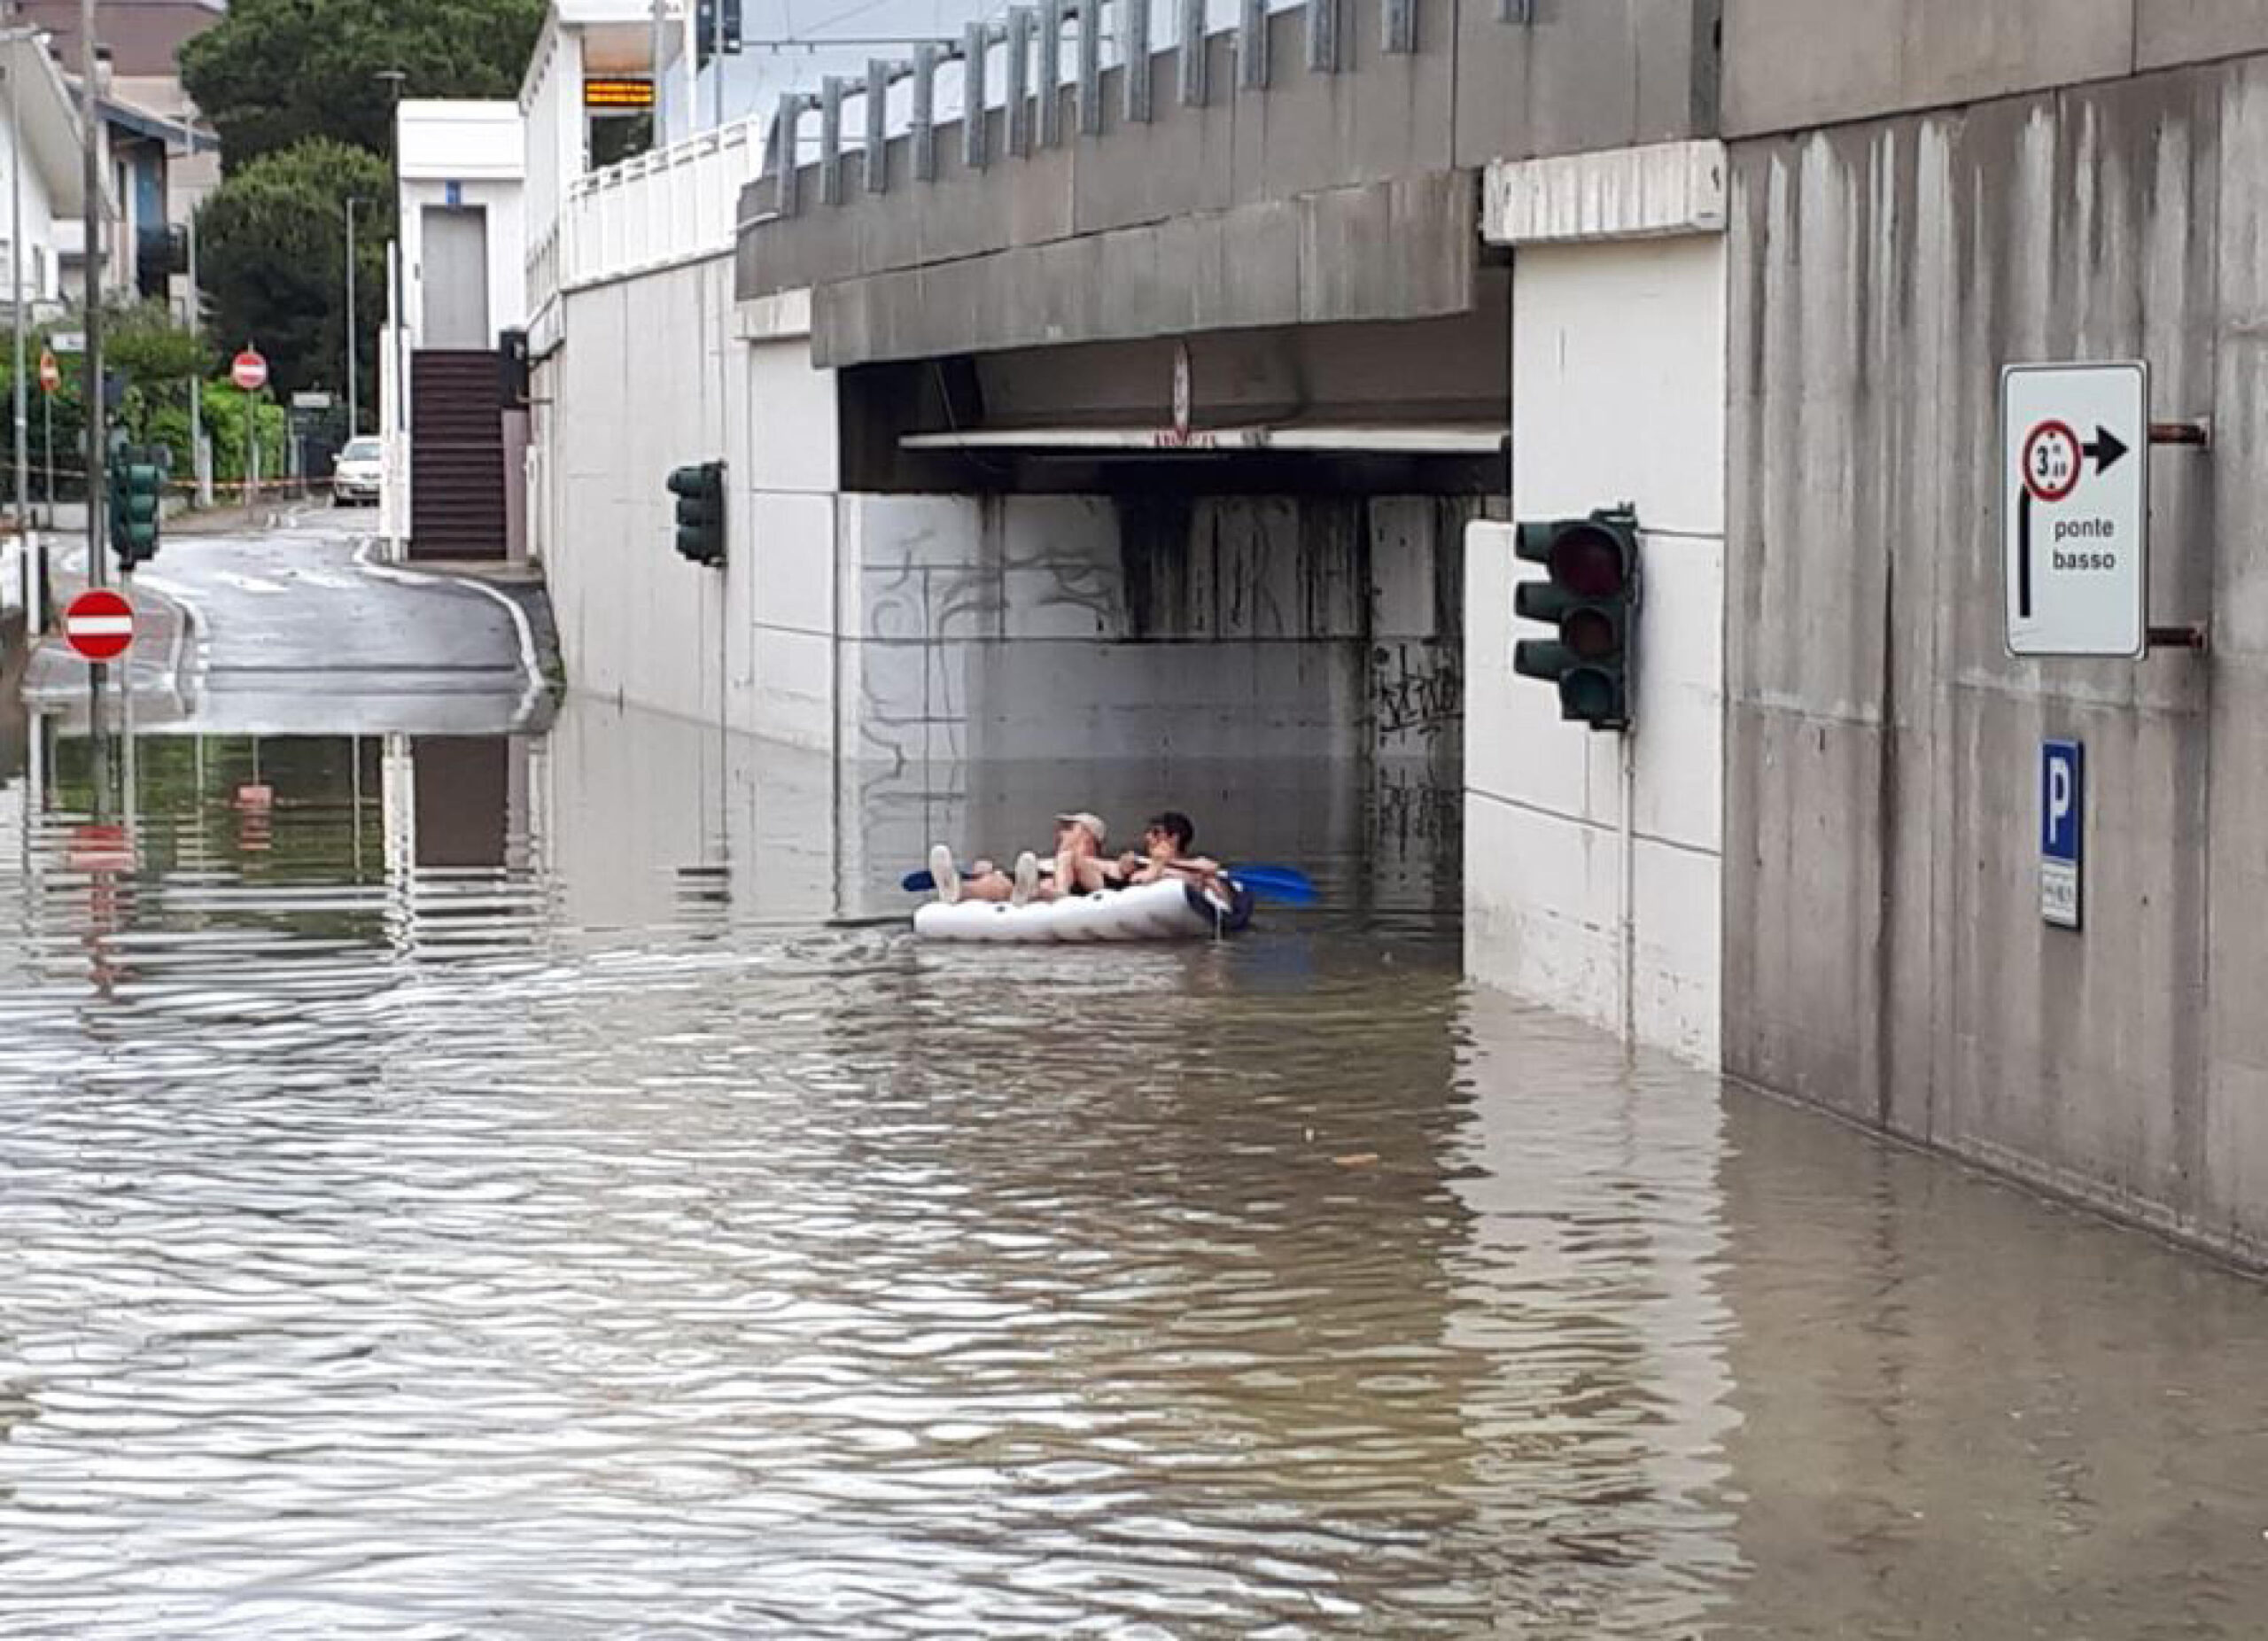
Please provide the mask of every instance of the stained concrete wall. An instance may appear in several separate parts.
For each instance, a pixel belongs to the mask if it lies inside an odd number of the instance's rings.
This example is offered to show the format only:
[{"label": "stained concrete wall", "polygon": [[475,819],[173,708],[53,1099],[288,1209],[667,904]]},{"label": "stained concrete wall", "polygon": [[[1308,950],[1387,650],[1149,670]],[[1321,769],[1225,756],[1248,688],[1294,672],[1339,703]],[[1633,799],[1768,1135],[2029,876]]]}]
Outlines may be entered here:
[{"label": "stained concrete wall", "polygon": [[[1728,636],[1725,1060],[1733,1072],[2255,1258],[2268,1257],[2268,768],[2257,740],[2268,704],[2268,59],[2254,58],[1736,145],[1732,159]],[[2002,649],[1997,407],[1999,367],[2008,360],[2146,359],[2157,418],[2210,416],[2215,448],[2152,452],[2152,621],[2212,618],[2211,655],[2157,652],[2143,661],[2016,661]],[[2045,736],[2087,744],[2086,929],[2051,929],[2039,918],[2037,770]],[[2169,28],[2175,8],[2143,8]]]},{"label": "stained concrete wall", "polygon": [[[1452,781],[1460,749],[1459,540],[1480,501],[1467,498],[883,495],[842,491],[835,374],[811,365],[807,307],[794,295],[734,306],[723,258],[568,292],[564,346],[542,367],[537,518],[570,683],[580,690],[888,767],[1010,758],[1334,755],[1411,762]],[[673,466],[715,458],[726,463],[728,558],[720,570],[691,565],[676,555],[666,475]]]},{"label": "stained concrete wall", "polygon": [[1167,494],[1149,497],[850,495],[843,498],[838,744],[843,756],[897,766],[972,760],[1165,756],[1197,758],[1333,757],[1431,759],[1453,778],[1461,745],[1459,539],[1476,502],[1428,498],[1187,498]]},{"label": "stained concrete wall", "polygon": [[744,297],[812,287],[819,361],[837,365],[1007,347],[1302,322],[1408,318],[1466,311],[1472,305],[1473,172],[1492,159],[1665,140],[1714,128],[1718,0],[1542,0],[1532,25],[1503,22],[1494,0],[1418,0],[1415,51],[1385,52],[1380,0],[1346,0],[1338,73],[1307,68],[1305,12],[1279,12],[1268,19],[1269,89],[1239,89],[1232,35],[1206,42],[1211,98],[1185,106],[1177,97],[1177,51],[1155,54],[1151,121],[1125,120],[1121,70],[1103,76],[1101,133],[1080,136],[1068,89],[1063,144],[1009,157],[1004,111],[989,113],[990,167],[966,165],[958,121],[937,128],[935,180],[915,182],[908,137],[886,144],[883,193],[866,189],[864,153],[844,154],[837,203],[827,202],[816,165],[800,171],[794,213],[772,218],[777,183],[767,177],[743,195],[739,289]]},{"label": "stained concrete wall", "polygon": [[1513,644],[1547,631],[1513,618],[1514,586],[1542,569],[1515,561],[1509,525],[1476,524],[1467,540],[1466,967],[1478,978],[1616,1030],[1625,1023],[1623,907],[1631,917],[1628,1018],[1637,1038],[1705,1064],[1718,1054],[1720,1009],[1720,801],[1725,241],[1720,235],[1515,248],[1511,308],[1514,517],[1530,521],[1579,515],[1628,501],[1642,524],[1643,593],[1638,637],[1631,853],[1625,886],[1620,737],[1562,722],[1554,690],[1511,671]]},{"label": "stained concrete wall", "polygon": [[2025,0],[2024,4],[1979,4],[1975,0],[1724,0],[1723,123],[1727,136],[1751,136],[2007,96],[2268,50],[2268,10],[2253,0]]},{"label": "stained concrete wall", "polygon": [[[729,261],[720,258],[568,293],[563,299],[565,344],[541,367],[534,431],[544,494],[534,511],[570,684],[580,690],[716,721],[753,722],[754,576],[702,571],[674,552],[672,501],[664,485],[674,466],[725,458],[737,475],[749,433],[749,348],[734,332]],[[728,517],[745,512],[737,496],[728,501]]]}]

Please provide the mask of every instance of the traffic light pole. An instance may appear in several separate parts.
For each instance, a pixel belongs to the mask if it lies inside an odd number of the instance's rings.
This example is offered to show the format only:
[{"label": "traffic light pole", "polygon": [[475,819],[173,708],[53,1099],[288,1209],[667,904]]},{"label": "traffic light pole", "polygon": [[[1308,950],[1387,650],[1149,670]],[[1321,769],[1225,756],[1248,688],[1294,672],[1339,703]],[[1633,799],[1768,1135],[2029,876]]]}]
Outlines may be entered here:
[{"label": "traffic light pole", "polygon": [[1636,795],[1635,739],[1633,727],[1626,725],[1619,733],[1619,947],[1621,1035],[1626,1053],[1635,1049],[1637,1039],[1635,1017],[1635,808]]},{"label": "traffic light pole", "polygon": [[[107,416],[103,389],[101,305],[103,260],[99,105],[97,93],[97,0],[81,0],[81,105],[82,151],[82,258],[85,348],[83,372],[86,435],[87,574],[90,585],[99,587],[108,583],[102,541],[105,449],[102,426]],[[105,668],[96,663],[92,673],[98,690]]]},{"label": "traffic light pole", "polygon": [[[102,238],[101,134],[97,85],[97,0],[81,0],[81,104],[82,156],[82,266],[85,315],[84,401],[87,533],[86,566],[89,586],[105,587],[108,579],[103,553],[104,401],[101,325]],[[99,820],[108,809],[109,771],[104,696],[107,669],[102,662],[89,665],[91,751],[96,774],[96,798]]]}]

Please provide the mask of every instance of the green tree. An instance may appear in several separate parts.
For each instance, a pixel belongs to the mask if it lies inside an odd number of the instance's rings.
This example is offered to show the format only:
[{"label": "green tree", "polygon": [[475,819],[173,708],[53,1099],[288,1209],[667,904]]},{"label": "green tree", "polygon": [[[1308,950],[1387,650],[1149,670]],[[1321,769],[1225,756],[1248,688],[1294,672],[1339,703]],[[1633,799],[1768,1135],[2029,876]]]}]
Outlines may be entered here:
[{"label": "green tree", "polygon": [[252,342],[269,362],[271,386],[279,396],[310,387],[343,388],[345,371],[345,204],[351,196],[369,202],[358,209],[357,327],[362,376],[375,395],[377,342],[384,305],[384,244],[394,233],[394,210],[389,167],[373,153],[330,139],[315,137],[231,171],[199,210],[200,279],[212,302],[215,339],[229,350]]},{"label": "green tree", "polygon": [[329,136],[381,154],[390,152],[394,90],[377,76],[384,70],[403,71],[403,94],[424,97],[509,97],[516,95],[546,12],[545,0],[233,0],[224,21],[183,45],[178,58],[185,88],[221,136],[224,162],[231,170],[316,136]]},{"label": "green tree", "polygon": [[196,332],[177,321],[163,301],[144,300],[105,305],[102,320],[105,366],[124,374],[136,385],[175,383],[209,373],[213,362],[210,349]]}]

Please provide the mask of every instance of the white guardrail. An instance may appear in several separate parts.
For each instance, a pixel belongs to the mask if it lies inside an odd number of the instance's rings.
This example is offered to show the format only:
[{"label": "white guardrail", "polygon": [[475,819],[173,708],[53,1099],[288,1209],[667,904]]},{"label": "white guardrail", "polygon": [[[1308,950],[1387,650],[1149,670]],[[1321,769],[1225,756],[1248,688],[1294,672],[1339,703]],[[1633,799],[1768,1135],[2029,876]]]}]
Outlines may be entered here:
[{"label": "white guardrail", "polygon": [[765,121],[750,119],[572,179],[555,233],[540,237],[529,254],[530,294],[537,307],[550,294],[725,253],[733,249],[740,192],[762,171]]}]

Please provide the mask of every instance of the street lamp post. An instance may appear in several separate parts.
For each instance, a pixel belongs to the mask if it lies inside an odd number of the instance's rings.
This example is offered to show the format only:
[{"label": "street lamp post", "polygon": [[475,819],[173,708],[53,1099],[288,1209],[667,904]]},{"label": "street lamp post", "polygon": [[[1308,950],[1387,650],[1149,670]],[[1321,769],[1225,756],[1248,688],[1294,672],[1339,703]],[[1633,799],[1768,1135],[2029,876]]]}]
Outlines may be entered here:
[{"label": "street lamp post", "polygon": [[[191,376],[189,399],[190,457],[196,504],[201,508],[212,505],[209,470],[204,459],[202,414],[203,370],[199,369]],[[186,214],[186,272],[188,289],[185,323],[193,338],[202,343],[201,301],[198,284],[197,208],[202,201],[193,202]],[[183,119],[180,123],[184,159],[193,159],[197,152],[195,131],[191,121]]]},{"label": "street lamp post", "polygon": [[27,35],[12,28],[4,35],[9,57],[0,74],[5,80],[9,108],[11,147],[11,273],[13,380],[12,407],[15,443],[14,504],[17,539],[24,566],[27,629],[35,636],[43,631],[41,605],[44,599],[44,579],[36,562],[37,552],[27,526],[29,509],[26,319],[23,286],[21,77],[16,61],[15,43]]},{"label": "street lamp post", "polygon": [[347,436],[350,440],[359,433],[359,344],[356,296],[356,253],[355,214],[357,206],[364,202],[351,195],[345,202],[346,230],[346,375],[348,416]]}]

